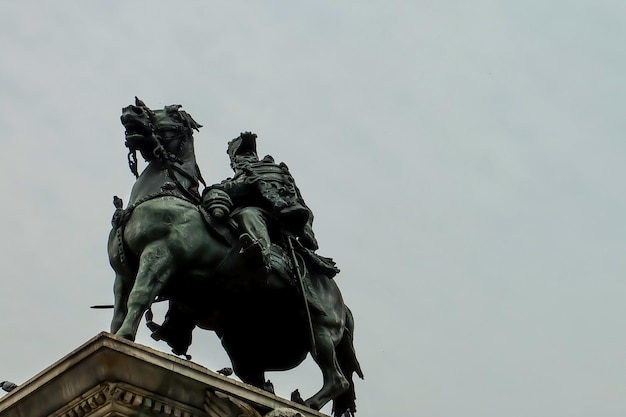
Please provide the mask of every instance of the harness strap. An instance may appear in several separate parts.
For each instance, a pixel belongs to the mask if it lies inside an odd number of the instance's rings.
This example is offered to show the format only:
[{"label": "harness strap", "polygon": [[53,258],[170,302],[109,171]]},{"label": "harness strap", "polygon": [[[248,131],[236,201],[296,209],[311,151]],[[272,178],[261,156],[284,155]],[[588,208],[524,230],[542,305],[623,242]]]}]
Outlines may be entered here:
[{"label": "harness strap", "polygon": [[133,212],[136,207],[150,200],[160,197],[167,196],[179,198],[185,201],[187,201],[195,205],[195,203],[172,191],[166,190],[146,195],[130,206],[125,209],[115,206],[117,207],[112,219],[112,226],[116,229],[115,234],[115,238],[118,243],[118,253],[120,261],[123,265],[126,261],[123,239],[123,233],[124,227],[128,221],[132,212]]},{"label": "harness strap", "polygon": [[195,195],[183,186],[178,180],[174,174],[174,170],[193,182],[191,183],[196,182],[198,179],[195,178],[190,174],[181,168],[176,165],[168,164],[168,173],[171,178],[176,184],[181,191],[195,204],[200,204],[200,197]]}]

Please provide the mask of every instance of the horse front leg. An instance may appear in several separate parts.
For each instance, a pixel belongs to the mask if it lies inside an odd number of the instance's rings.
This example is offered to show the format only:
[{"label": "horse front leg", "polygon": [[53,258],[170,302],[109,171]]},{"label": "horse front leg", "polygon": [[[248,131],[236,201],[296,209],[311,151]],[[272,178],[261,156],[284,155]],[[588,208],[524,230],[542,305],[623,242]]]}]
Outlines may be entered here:
[{"label": "horse front leg", "polygon": [[159,295],[173,272],[173,257],[166,245],[155,242],[145,248],[139,259],[139,266],[135,281],[129,294],[127,304],[127,311],[121,327],[114,333],[129,340],[134,340],[143,314],[151,305],[157,295]]},{"label": "horse front leg", "polygon": [[111,333],[116,333],[121,327],[127,313],[127,302],[131,286],[131,281],[122,274],[116,271],[115,273],[114,290],[114,311],[110,329]]}]

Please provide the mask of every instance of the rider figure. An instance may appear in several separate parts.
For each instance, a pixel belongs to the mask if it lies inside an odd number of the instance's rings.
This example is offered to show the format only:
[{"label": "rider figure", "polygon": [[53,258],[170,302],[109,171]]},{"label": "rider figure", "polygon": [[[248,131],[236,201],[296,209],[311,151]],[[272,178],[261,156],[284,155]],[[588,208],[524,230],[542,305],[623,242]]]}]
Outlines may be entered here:
[{"label": "rider figure", "polygon": [[234,208],[231,217],[239,227],[239,239],[243,254],[254,262],[264,266],[268,271],[270,267],[270,247],[272,240],[269,236],[277,230],[289,233],[299,241],[301,245],[312,251],[318,250],[318,245],[312,229],[313,215],[305,203],[285,163],[276,164],[270,155],[259,160],[256,149],[256,134],[246,132],[229,142],[227,150],[235,176],[212,187],[224,190],[231,198]]},{"label": "rider figure", "polygon": [[[216,221],[228,222],[226,216],[236,224],[242,254],[247,260],[246,264],[270,270],[270,250],[272,242],[287,250],[285,236],[291,240],[289,246],[293,257],[299,256],[307,270],[301,275],[297,265],[292,273],[298,275],[303,284],[301,290],[311,314],[331,315],[332,305],[326,301],[327,284],[319,285],[324,278],[331,279],[340,271],[332,259],[317,254],[318,245],[312,229],[313,215],[303,200],[292,176],[284,163],[276,164],[270,155],[259,160],[256,149],[256,135],[247,131],[228,143],[228,152],[235,176],[204,189],[202,204]],[[196,323],[183,311],[170,309],[163,325],[153,332],[153,338],[166,340],[176,354],[184,354],[191,343],[191,333]],[[311,273],[317,273],[317,285],[311,285]]]}]

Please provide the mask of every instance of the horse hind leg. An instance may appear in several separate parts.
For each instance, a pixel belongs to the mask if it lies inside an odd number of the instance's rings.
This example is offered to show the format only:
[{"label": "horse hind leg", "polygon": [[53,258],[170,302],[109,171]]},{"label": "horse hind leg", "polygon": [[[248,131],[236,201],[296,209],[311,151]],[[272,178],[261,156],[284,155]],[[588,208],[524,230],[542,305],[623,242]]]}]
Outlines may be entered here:
[{"label": "horse hind leg", "polygon": [[134,340],[143,314],[150,306],[157,295],[159,295],[165,284],[172,274],[174,262],[171,252],[162,244],[156,242],[146,247],[140,257],[138,271],[132,288],[129,293],[127,304],[127,313],[121,326],[115,333],[120,336],[130,340]]},{"label": "horse hind leg", "polygon": [[349,385],[349,389],[335,398],[333,401],[333,406],[332,410],[334,415],[339,416],[349,415],[353,416],[356,411],[356,401],[355,389],[353,381],[353,373],[356,373],[362,380],[364,376],[357,358],[353,343],[354,322],[351,311],[347,308],[346,315],[346,322],[344,332],[340,341],[336,348],[338,361],[343,374],[348,379]]},{"label": "horse hind leg", "polygon": [[313,358],[320,368],[323,376],[323,387],[314,395],[305,401],[306,405],[314,409],[319,410],[330,401],[349,389],[350,385],[349,382],[342,372],[338,361],[331,329],[321,326],[314,326],[314,338],[316,347],[316,351]]},{"label": "horse hind leg", "polygon": [[241,380],[243,382],[264,390],[269,392],[274,393],[273,386],[270,381],[265,381],[265,370],[257,364],[250,363],[249,361],[241,361],[231,356],[231,360],[234,372]]}]

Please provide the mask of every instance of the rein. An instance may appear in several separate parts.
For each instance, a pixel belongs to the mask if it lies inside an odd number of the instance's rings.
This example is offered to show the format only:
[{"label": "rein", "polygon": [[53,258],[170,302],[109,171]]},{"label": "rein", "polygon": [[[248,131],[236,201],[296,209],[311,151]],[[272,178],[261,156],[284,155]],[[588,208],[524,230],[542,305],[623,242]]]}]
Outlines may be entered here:
[{"label": "rein", "polygon": [[[199,177],[197,178],[173,163],[182,164],[183,160],[177,155],[166,150],[163,137],[155,132],[160,131],[177,131],[178,133],[167,139],[168,141],[181,140],[177,150],[181,151],[187,140],[193,133],[193,129],[187,126],[169,125],[160,127],[153,111],[146,107],[147,112],[150,120],[150,127],[152,131],[151,138],[155,145],[152,153],[156,160],[163,162],[166,165],[169,176],[183,194],[193,202],[199,203],[199,197],[188,191],[180,182],[174,172],[177,172],[192,182],[198,182],[206,186],[205,182],[198,171]],[[137,157],[136,154],[137,149],[135,146],[125,143],[129,150],[127,157],[129,167],[135,178],[139,178]]]},{"label": "rein", "polygon": [[180,182],[174,173],[174,171],[178,172],[192,182],[197,181],[201,182],[206,188],[205,181],[201,178],[195,178],[187,172],[178,166],[173,164],[169,163],[167,169],[169,177],[171,178],[181,192],[187,196],[195,204],[199,204],[200,201],[199,196],[195,195],[185,188]]},{"label": "rein", "polygon": [[[142,103],[141,106],[147,114],[150,121],[151,139],[156,144],[152,152],[153,156],[158,160],[164,162],[173,162],[182,163],[182,160],[176,155],[167,151],[164,145],[164,138],[156,133],[162,131],[178,131],[179,133],[172,136],[168,141],[181,139],[178,150],[181,151],[188,137],[193,135],[193,127],[181,125],[170,125],[160,126],[157,119],[155,112]],[[127,143],[125,145],[129,148],[129,152],[127,156],[129,167],[135,178],[139,178],[137,158],[136,154],[137,148]]]}]

